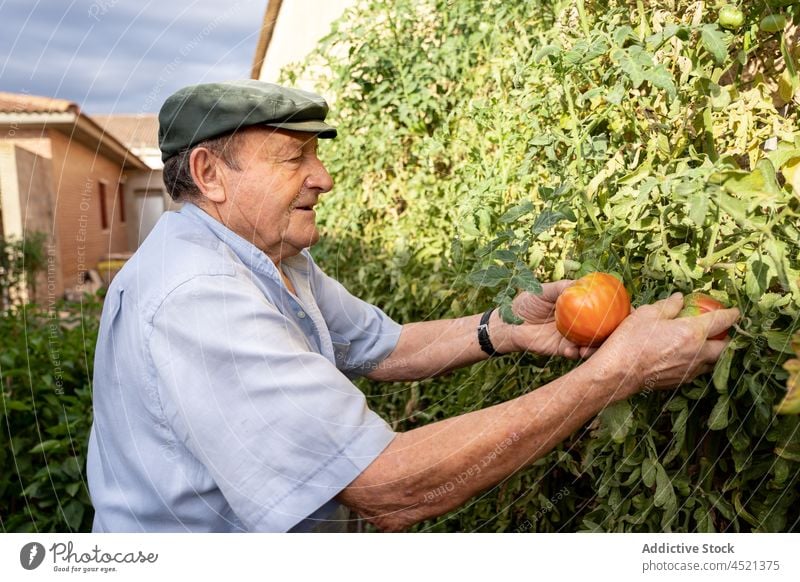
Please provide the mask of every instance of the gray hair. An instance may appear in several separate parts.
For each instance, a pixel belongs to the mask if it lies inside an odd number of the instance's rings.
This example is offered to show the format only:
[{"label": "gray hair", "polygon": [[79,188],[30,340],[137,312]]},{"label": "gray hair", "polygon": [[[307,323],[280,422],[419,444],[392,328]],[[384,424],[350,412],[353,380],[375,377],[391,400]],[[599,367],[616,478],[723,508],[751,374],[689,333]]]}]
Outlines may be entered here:
[{"label": "gray hair", "polygon": [[208,150],[223,161],[226,166],[234,170],[241,170],[238,159],[239,137],[236,133],[229,133],[202,141],[181,151],[167,159],[164,163],[163,174],[163,181],[169,194],[174,201],[197,201],[202,195],[197,185],[192,177],[189,163],[191,154],[194,149],[202,147]]}]

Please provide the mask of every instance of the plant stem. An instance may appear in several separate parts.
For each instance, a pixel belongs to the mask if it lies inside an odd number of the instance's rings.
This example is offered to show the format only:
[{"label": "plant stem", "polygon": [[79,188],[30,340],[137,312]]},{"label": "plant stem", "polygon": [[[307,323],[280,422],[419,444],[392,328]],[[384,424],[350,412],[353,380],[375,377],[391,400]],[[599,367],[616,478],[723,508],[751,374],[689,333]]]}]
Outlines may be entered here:
[{"label": "plant stem", "polygon": [[580,21],[582,29],[585,35],[589,37],[590,31],[588,21],[586,17],[585,11],[584,0],[577,0],[576,3]]}]

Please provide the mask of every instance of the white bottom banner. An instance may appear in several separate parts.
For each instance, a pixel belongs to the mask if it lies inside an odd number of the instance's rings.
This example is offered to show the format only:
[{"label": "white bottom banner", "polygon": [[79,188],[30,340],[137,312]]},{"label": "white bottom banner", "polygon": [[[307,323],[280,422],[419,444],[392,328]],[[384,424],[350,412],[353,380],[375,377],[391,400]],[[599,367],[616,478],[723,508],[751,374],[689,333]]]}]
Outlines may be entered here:
[{"label": "white bottom banner", "polygon": [[799,534],[235,534],[0,534],[0,579],[5,581],[86,579],[123,581],[208,579],[243,580],[268,580],[289,577],[305,580],[323,578],[326,582],[372,580],[392,581],[427,580],[437,577],[498,580],[537,579],[547,576],[625,581],[632,580],[772,581],[800,579]]}]

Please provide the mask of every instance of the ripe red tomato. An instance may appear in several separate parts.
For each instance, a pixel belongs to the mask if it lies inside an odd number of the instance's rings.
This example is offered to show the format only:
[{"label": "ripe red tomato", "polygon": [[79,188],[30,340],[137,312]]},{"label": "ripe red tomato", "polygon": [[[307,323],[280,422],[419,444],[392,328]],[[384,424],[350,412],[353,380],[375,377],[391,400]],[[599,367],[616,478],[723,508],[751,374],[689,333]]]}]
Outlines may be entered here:
[{"label": "ripe red tomato", "polygon": [[[684,297],[684,306],[677,317],[689,317],[701,315],[713,311],[727,308],[724,304],[703,293],[695,292]],[[725,339],[728,335],[726,331],[708,339],[719,340]]]},{"label": "ripe red tomato", "polygon": [[595,272],[582,277],[562,292],[556,302],[555,309],[556,328],[564,337],[579,346],[595,346],[601,344],[631,312],[630,298],[623,284],[615,277],[607,273]]}]

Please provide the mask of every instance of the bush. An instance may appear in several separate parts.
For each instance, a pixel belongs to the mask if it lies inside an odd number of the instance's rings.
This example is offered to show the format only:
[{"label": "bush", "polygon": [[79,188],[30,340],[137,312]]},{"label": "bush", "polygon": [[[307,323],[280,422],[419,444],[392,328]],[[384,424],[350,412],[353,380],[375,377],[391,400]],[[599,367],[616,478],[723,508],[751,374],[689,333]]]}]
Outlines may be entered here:
[{"label": "bush", "polygon": [[93,515],[85,478],[86,452],[92,419],[91,374],[100,313],[100,304],[88,297],[84,303],[56,305],[53,312],[31,304],[0,316],[0,336],[4,339],[0,355],[0,377],[2,381],[2,409],[4,424],[0,439],[0,528],[6,532],[41,532],[90,531]]},{"label": "bush", "polygon": [[[438,531],[793,531],[799,529],[800,434],[798,416],[776,416],[774,409],[786,392],[789,339],[798,326],[800,264],[798,260],[800,183],[793,178],[800,156],[797,103],[797,5],[781,8],[791,21],[785,34],[759,31],[758,22],[777,7],[761,0],[746,3],[744,27],[734,33],[718,27],[716,11],[696,2],[545,2],[373,0],[348,13],[307,66],[327,65],[333,71],[326,90],[341,137],[321,149],[337,185],[322,204],[323,242],[313,250],[323,267],[357,294],[405,322],[478,313],[493,302],[505,308],[518,287],[535,289],[538,280],[555,280],[599,269],[620,274],[638,305],[681,291],[703,290],[741,309],[744,317],[713,375],[673,392],[644,394],[609,408],[544,459],[453,513],[418,527]],[[574,363],[520,355],[387,392],[385,386],[363,383],[371,405],[401,430],[516,397],[565,373]],[[300,71],[288,70],[289,83]]]},{"label": "bush", "polygon": [[46,266],[45,246],[47,234],[39,232],[29,232],[24,238],[0,236],[0,311],[18,306],[26,300],[25,293],[29,293],[32,297],[36,297],[36,283],[37,276]]}]

